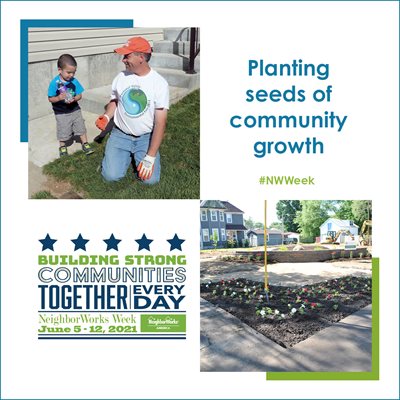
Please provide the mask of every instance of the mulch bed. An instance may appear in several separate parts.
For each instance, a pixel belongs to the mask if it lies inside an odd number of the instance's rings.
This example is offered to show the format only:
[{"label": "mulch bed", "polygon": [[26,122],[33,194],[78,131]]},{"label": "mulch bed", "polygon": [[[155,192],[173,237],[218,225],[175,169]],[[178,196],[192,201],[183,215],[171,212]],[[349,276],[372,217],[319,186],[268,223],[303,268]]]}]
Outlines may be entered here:
[{"label": "mulch bed", "polygon": [[349,276],[302,287],[269,286],[269,304],[267,301],[263,283],[242,279],[222,280],[218,282],[210,282],[201,284],[201,297],[227,311],[257,331],[285,348],[290,347],[306,339],[322,329],[328,327],[371,303],[371,278]]}]

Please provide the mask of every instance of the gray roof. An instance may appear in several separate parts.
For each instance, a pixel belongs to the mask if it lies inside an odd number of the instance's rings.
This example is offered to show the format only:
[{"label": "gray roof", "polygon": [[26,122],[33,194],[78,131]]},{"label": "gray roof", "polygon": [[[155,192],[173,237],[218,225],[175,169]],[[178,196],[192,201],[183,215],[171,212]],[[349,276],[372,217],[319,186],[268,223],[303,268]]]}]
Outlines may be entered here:
[{"label": "gray roof", "polygon": [[[254,234],[259,235],[264,235],[264,229],[251,229],[247,232],[249,233],[253,232]],[[278,230],[274,229],[267,229],[267,234],[277,234],[282,235],[282,232]]]},{"label": "gray roof", "polygon": [[245,213],[242,210],[238,209],[238,208],[227,201],[221,201],[221,202],[226,208],[225,212],[230,212]]},{"label": "gray roof", "polygon": [[229,230],[241,230],[245,231],[248,229],[242,224],[226,224],[226,229]]},{"label": "gray roof", "polygon": [[203,200],[202,202],[201,200],[200,208],[205,208],[225,210],[226,208],[222,202],[218,200]]}]

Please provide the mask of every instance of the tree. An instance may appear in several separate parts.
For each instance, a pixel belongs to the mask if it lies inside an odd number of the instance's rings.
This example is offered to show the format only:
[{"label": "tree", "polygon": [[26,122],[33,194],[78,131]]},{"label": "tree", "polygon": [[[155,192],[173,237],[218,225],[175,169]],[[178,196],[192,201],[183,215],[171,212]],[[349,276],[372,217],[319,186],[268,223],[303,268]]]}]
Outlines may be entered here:
[{"label": "tree", "polygon": [[263,223],[259,222],[255,222],[252,218],[253,217],[249,217],[249,219],[244,219],[244,225],[245,225],[247,229],[263,229],[264,226]]},{"label": "tree", "polygon": [[365,220],[372,220],[372,201],[368,200],[356,200],[352,202],[352,213],[354,217],[354,221],[360,228]]},{"label": "tree", "polygon": [[320,235],[320,231],[319,228],[325,220],[329,218],[329,212],[333,210],[333,205],[331,201],[311,200],[304,200],[300,201],[301,211],[298,211],[296,217],[294,221],[299,226],[299,230],[302,236],[309,238],[310,237],[314,238]]},{"label": "tree", "polygon": [[253,219],[250,216],[248,219],[244,219],[244,224],[247,229],[254,229],[254,223],[255,223]]},{"label": "tree", "polygon": [[295,232],[299,232],[299,224],[295,221],[297,213],[301,210],[301,202],[298,200],[282,200],[277,202],[276,209],[278,217],[282,222],[280,229],[282,229],[282,223],[285,231]]},{"label": "tree", "polygon": [[345,200],[343,201],[337,201],[337,203],[339,207],[335,214],[336,218],[343,220],[355,220],[352,210],[353,201],[349,200]]},{"label": "tree", "polygon": [[281,231],[282,229],[282,223],[278,222],[274,222],[270,224],[268,228],[269,229],[277,229]]}]

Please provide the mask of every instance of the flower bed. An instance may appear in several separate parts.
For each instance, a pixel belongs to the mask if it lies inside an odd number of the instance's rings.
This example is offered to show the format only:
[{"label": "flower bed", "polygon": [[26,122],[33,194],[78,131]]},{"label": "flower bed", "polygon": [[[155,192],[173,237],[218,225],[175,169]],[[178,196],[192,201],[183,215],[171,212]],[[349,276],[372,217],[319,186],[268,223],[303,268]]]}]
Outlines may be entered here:
[{"label": "flower bed", "polygon": [[292,287],[274,286],[269,286],[269,304],[267,301],[263,283],[242,279],[222,280],[218,282],[210,282],[201,284],[201,296],[206,300],[224,309],[265,336],[284,347],[290,347],[362,308],[371,303],[371,278],[349,276],[296,288]]}]

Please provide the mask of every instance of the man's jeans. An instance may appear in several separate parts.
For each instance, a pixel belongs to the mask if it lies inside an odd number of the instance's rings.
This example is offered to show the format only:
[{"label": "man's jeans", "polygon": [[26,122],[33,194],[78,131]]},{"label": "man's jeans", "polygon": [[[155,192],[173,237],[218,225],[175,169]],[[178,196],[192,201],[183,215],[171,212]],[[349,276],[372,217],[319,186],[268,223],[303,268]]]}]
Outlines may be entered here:
[{"label": "man's jeans", "polygon": [[[145,156],[149,147],[149,143],[151,138],[151,134],[147,134],[137,137],[130,136],[125,134],[116,127],[114,127],[108,140],[105,151],[105,155],[102,164],[102,175],[106,181],[116,181],[121,179],[125,176],[131,162],[131,157],[133,154],[136,168]],[[159,152],[157,152],[153,173],[150,179],[142,181],[147,184],[154,184],[160,181],[160,172],[161,168],[160,163],[160,157]]]}]

